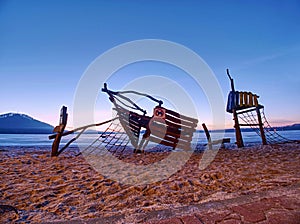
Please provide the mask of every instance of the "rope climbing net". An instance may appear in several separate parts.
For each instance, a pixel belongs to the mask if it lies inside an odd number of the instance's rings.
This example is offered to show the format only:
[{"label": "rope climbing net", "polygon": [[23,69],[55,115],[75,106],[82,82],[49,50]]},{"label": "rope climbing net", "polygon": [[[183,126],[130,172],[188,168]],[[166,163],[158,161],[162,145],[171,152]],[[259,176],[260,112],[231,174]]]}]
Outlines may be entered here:
[{"label": "rope climbing net", "polygon": [[109,125],[105,130],[99,133],[97,138],[95,138],[91,143],[90,141],[88,145],[84,145],[83,149],[81,151],[82,154],[87,155],[102,155],[109,152],[113,155],[118,156],[122,155],[126,149],[131,148],[132,150],[132,147],[130,147],[130,140],[123,127],[119,121],[117,115],[115,118]]},{"label": "rope climbing net", "polygon": [[264,109],[263,108],[261,115],[262,113],[262,119],[264,126],[265,134],[269,143],[280,143],[289,142],[293,142],[293,141],[279,134],[269,123],[265,115]]},{"label": "rope climbing net", "polygon": [[[292,142],[291,140],[279,134],[276,130],[276,129],[271,126],[268,121],[265,114],[264,109],[263,107],[259,109],[260,111],[262,121],[264,129],[265,136],[268,144],[285,143]],[[239,111],[238,116],[240,120],[241,121],[248,126],[260,136],[261,136],[261,133],[258,124],[258,116],[255,110],[249,110],[251,111],[240,112]]]}]

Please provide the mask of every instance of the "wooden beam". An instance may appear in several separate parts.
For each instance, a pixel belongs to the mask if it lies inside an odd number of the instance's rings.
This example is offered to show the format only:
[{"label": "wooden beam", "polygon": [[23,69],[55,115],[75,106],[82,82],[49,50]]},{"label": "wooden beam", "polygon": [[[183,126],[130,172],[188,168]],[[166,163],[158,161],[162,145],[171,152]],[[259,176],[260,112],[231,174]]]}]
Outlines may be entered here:
[{"label": "wooden beam", "polygon": [[260,108],[259,110],[258,106],[256,110],[258,119],[260,132],[263,145],[267,145],[267,143],[266,139],[263,125],[261,116],[260,112]]},{"label": "wooden beam", "polygon": [[257,105],[259,106],[254,107],[256,106],[248,108],[245,107],[237,108],[236,112],[238,115],[241,114],[253,111],[256,111],[256,108],[259,108],[260,109],[265,107],[261,105]]},{"label": "wooden beam", "polygon": [[243,139],[242,136],[240,127],[238,119],[238,116],[235,109],[233,111],[233,115],[235,124],[234,125],[236,136],[236,141],[238,148],[244,147]]}]

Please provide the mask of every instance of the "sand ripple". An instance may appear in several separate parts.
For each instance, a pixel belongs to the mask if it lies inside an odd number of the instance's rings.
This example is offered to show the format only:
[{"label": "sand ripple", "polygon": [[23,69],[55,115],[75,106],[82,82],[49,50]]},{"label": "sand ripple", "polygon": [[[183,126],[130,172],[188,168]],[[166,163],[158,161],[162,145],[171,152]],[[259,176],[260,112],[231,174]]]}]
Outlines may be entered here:
[{"label": "sand ripple", "polygon": [[[0,222],[11,221],[29,222],[42,220],[47,221],[70,220],[77,218],[83,219],[122,214],[138,213],[161,209],[169,208],[212,200],[223,199],[232,195],[268,190],[280,186],[285,186],[300,183],[300,146],[296,144],[287,144],[279,146],[260,146],[246,149],[234,150],[221,150],[217,155],[214,161],[204,170],[199,170],[198,165],[203,153],[195,153],[182,169],[167,179],[151,184],[136,186],[123,185],[116,181],[111,180],[94,170],[85,160],[82,156],[75,157],[72,151],[65,153],[58,158],[50,158],[50,150],[43,150],[11,149],[0,151],[0,204],[12,205],[19,210],[20,215],[8,214],[1,216]],[[146,153],[148,154],[123,158],[123,161],[144,165],[153,163],[166,157],[166,153]]]}]

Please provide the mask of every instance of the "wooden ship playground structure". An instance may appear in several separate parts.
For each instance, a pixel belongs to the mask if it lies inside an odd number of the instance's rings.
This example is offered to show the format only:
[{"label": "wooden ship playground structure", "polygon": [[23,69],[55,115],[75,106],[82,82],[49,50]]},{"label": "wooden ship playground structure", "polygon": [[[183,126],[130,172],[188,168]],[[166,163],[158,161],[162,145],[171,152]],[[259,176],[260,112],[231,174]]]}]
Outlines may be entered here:
[{"label": "wooden ship playground structure", "polygon": [[[67,107],[63,106],[60,113],[60,120],[59,125],[54,128],[55,134],[50,135],[49,138],[54,140],[52,146],[51,156],[58,156],[75,141],[81,137],[89,128],[108,125],[106,129],[98,134],[95,139],[81,150],[81,153],[90,154],[100,154],[104,152],[111,153],[120,156],[126,151],[130,150],[136,153],[142,152],[148,149],[149,142],[157,144],[170,150],[178,149],[187,150],[192,150],[192,144],[196,144],[196,150],[200,140],[194,137],[199,119],[183,115],[175,111],[163,107],[163,101],[155,98],[147,94],[134,91],[113,91],[108,89],[105,82],[102,92],[106,93],[113,105],[116,116],[109,120],[94,124],[89,124],[69,131],[65,131],[68,117],[67,111]],[[277,143],[290,142],[290,140],[280,135],[271,127],[266,118],[264,111],[264,107],[258,103],[259,96],[250,92],[240,91],[235,91],[234,82],[227,68],[227,74],[231,83],[231,90],[229,93],[226,111],[233,115],[234,125],[236,137],[236,143],[239,148],[244,146],[241,127],[247,126],[254,130],[261,138],[263,145]],[[147,98],[157,104],[154,108],[152,117],[145,114],[148,112],[139,106],[128,97],[129,94],[135,94]],[[215,144],[221,145],[231,142],[229,138],[212,141],[210,134],[204,122],[202,126],[206,136],[208,149],[212,149]],[[60,147],[62,137],[66,136],[75,133],[75,137],[68,141],[64,146]]]}]

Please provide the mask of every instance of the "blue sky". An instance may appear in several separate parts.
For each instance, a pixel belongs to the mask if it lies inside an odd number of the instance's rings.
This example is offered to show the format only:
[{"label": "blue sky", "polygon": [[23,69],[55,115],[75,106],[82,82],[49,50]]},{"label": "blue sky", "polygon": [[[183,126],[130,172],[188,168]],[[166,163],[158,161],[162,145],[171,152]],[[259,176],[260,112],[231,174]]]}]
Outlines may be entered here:
[{"label": "blue sky", "polygon": [[[73,99],[77,84],[89,64],[100,55],[109,49],[125,42],[141,39],[161,39],[176,42],[190,48],[202,57],[215,73],[223,92],[225,102],[230,87],[225,71],[228,67],[235,79],[237,89],[251,91],[260,95],[261,104],[265,105],[266,114],[273,125],[282,125],[300,122],[300,106],[299,102],[300,90],[300,1],[294,1],[184,1],[30,1],[0,0],[0,92],[1,98],[0,113],[13,112],[20,112],[28,114],[40,120],[56,125],[61,105],[67,105],[72,112]],[[226,121],[227,127],[232,126],[230,113]],[[204,114],[200,122],[207,122],[209,115]],[[201,110],[209,111],[206,102]],[[179,79],[174,73],[174,80]],[[135,72],[134,68],[129,72]]]}]

